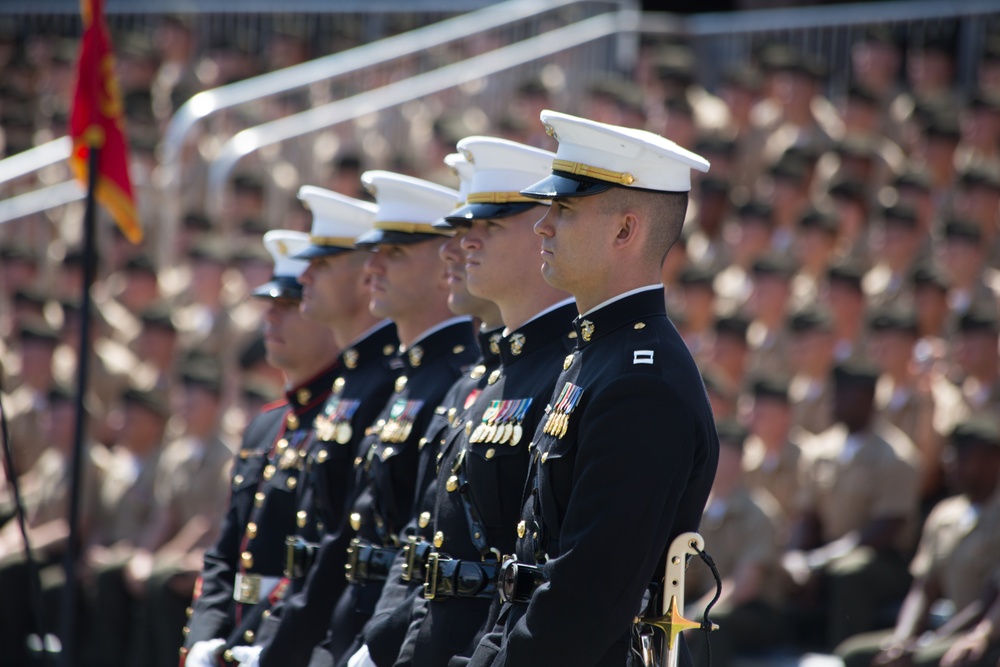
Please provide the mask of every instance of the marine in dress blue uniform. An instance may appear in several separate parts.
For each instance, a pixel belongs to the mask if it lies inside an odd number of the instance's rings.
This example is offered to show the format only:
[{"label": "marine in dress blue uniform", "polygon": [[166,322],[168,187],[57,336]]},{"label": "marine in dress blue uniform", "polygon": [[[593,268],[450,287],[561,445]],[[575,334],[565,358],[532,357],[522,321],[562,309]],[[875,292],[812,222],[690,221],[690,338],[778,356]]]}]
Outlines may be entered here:
[{"label": "marine in dress blue uniform", "polygon": [[432,509],[426,539],[432,544],[420,568],[426,610],[415,614],[396,665],[446,666],[455,655],[469,657],[488,621],[496,594],[501,555],[514,552],[515,533],[509,528],[518,520],[530,452],[530,435],[538,425],[564,359],[571,350],[576,336],[570,325],[576,312],[571,296],[546,284],[538,270],[537,239],[531,227],[546,213],[548,202],[520,195],[519,190],[551,172],[552,153],[492,137],[469,137],[459,142],[458,148],[476,166],[467,205],[446,218],[464,234],[463,247],[468,252],[469,291],[496,300],[507,327],[498,345],[502,366],[488,378],[485,387],[441,448]]},{"label": "marine in dress blue uniform", "polygon": [[[393,322],[369,314],[366,291],[358,313],[349,306],[359,298],[355,291],[363,282],[363,251],[356,249],[354,238],[372,231],[378,206],[313,186],[302,186],[298,196],[313,214],[309,245],[295,256],[310,263],[299,279],[303,285],[302,314],[330,327],[342,348],[339,372],[332,384],[332,393],[314,423],[316,445],[308,459],[315,485],[314,511],[326,529],[325,541],[338,541],[348,532],[345,511],[354,489],[354,460],[365,431],[390,396],[397,376],[398,340]],[[292,535],[288,561],[292,592],[276,607],[261,628],[257,641],[259,647],[274,645],[274,653],[287,653],[290,660],[306,661],[312,649],[308,637],[320,638],[326,630],[334,601],[347,584],[337,571],[316,572],[318,577],[329,576],[314,583],[324,594],[307,599],[300,593],[313,560],[321,547],[308,533],[301,530]],[[285,615],[295,620],[286,622],[285,631],[280,630]],[[303,613],[308,602],[310,613]]]},{"label": "marine in dress blue uniform", "polygon": [[[232,468],[230,502],[217,543],[206,552],[203,570],[197,586],[180,656],[191,666],[215,663],[228,645],[253,642],[263,608],[282,595],[288,583],[283,580],[286,536],[299,530],[318,532],[315,521],[298,521],[304,511],[310,517],[311,498],[303,492],[310,486],[304,459],[311,440],[311,425],[329,395],[339,368],[335,360],[310,378],[288,389],[283,399],[265,406],[248,424]],[[290,257],[308,243],[307,235],[279,229],[265,234],[264,244],[275,259],[274,278],[252,292],[255,297],[296,303],[302,295],[296,277],[307,265]],[[303,341],[287,340],[286,345],[298,345]],[[200,642],[198,649],[189,657],[189,652]]]},{"label": "marine in dress blue uniform", "polygon": [[[401,544],[399,535],[412,513],[420,452],[419,441],[447,390],[476,358],[476,341],[468,318],[452,318],[447,310],[443,263],[437,258],[437,245],[445,236],[430,224],[455,208],[458,192],[417,179],[381,171],[363,173],[363,183],[376,197],[378,208],[373,230],[355,240],[359,247],[373,251],[366,266],[372,284],[372,312],[395,320],[401,343],[398,355],[393,358],[396,375],[392,393],[375,420],[366,429],[353,458],[353,485],[342,530],[322,544],[297,605],[287,604],[276,632],[263,647],[258,659],[261,665],[307,665],[315,646],[323,640],[319,658],[342,655],[371,615],[395,552]],[[326,615],[326,640],[310,619],[330,609],[331,581],[343,578],[346,569],[350,582],[335,601],[332,618]],[[398,281],[400,266],[421,267],[405,284]]]},{"label": "marine in dress blue uniform", "polygon": [[[551,175],[521,193],[554,200],[551,212],[534,227],[541,236],[542,273],[549,283],[573,293],[581,313],[574,323],[576,348],[565,360],[539,427],[531,438],[531,461],[520,519],[508,529],[516,531],[515,559],[506,559],[501,574],[502,607],[496,631],[484,637],[469,662],[474,665],[571,665],[575,666],[641,664],[631,645],[634,617],[654,607],[643,599],[661,587],[666,552],[675,535],[697,530],[714,475],[719,448],[711,411],[698,370],[680,336],[665,315],[663,285],[656,284],[664,256],[681,232],[692,168],[707,171],[707,161],[652,133],[602,124],[545,110],[541,121],[559,144]],[[690,657],[682,651],[680,664],[690,664]]]},{"label": "marine in dress blue uniform", "polygon": [[[426,532],[433,507],[436,456],[422,455],[417,477],[417,496],[409,523],[401,532],[403,547],[397,554],[372,616],[352,645],[338,660],[339,665],[347,665],[356,653],[363,652],[376,664],[392,664],[398,654],[413,615],[422,613],[422,568],[415,567],[417,576],[410,576],[418,551],[425,554],[430,542]],[[435,411],[428,429],[420,443],[422,449],[430,448],[428,454],[439,451],[439,444],[446,440],[450,431],[461,427],[463,413],[485,386],[490,375],[499,365],[499,344],[503,328],[499,309],[493,302],[470,294],[467,287],[466,256],[461,247],[463,233],[460,229],[457,234],[446,238],[440,247],[439,253],[447,268],[449,309],[456,315],[471,315],[481,322],[478,337],[480,355],[473,367],[454,384]],[[463,206],[469,194],[474,167],[461,153],[446,155],[444,162],[459,180],[459,192]],[[444,229],[452,229],[444,220],[435,224]]]},{"label": "marine in dress blue uniform", "polygon": [[[431,546],[430,520],[436,496],[436,476],[443,444],[465,425],[463,414],[466,407],[475,400],[500,362],[498,345],[503,327],[479,332],[480,355],[473,367],[455,383],[436,410],[422,442],[422,449],[428,453],[421,457],[417,480],[417,493],[413,516],[401,532],[402,547],[397,553],[372,616],[349,649],[339,659],[336,665],[347,665],[353,655],[363,648],[374,664],[393,664],[398,656],[407,632],[414,618],[424,614],[423,583],[423,559]],[[320,667],[323,663],[315,660],[310,667]]]}]

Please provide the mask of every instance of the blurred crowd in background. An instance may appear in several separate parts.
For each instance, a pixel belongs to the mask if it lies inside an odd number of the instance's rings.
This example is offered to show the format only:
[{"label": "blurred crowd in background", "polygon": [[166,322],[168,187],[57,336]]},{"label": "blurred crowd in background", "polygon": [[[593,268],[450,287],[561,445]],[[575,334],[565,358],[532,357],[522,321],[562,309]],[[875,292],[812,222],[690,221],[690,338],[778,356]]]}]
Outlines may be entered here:
[{"label": "blurred crowd in background", "polygon": [[[957,26],[944,21],[904,40],[889,26],[870,26],[851,47],[850,71],[831,71],[820,58],[783,43],[761,41],[749,61],[725,72],[710,90],[701,84],[694,51],[680,39],[644,39],[635,72],[591,82],[577,108],[564,108],[558,76],[530,76],[519,83],[502,118],[465,108],[434,108],[423,133],[404,149],[342,137],[321,172],[291,185],[315,184],[361,199],[360,172],[381,167],[457,186],[441,160],[464,135],[487,134],[555,150],[537,119],[540,109],[558,109],[599,121],[652,130],[708,158],[713,168],[694,183],[684,236],[669,254],[663,272],[667,310],[700,364],[724,442],[716,497],[706,512],[703,533],[737,596],[730,606],[752,603],[779,614],[775,629],[802,624],[797,633],[755,633],[765,650],[788,642],[828,651],[858,632],[891,626],[912,577],[942,576],[924,543],[914,564],[921,524],[939,501],[954,494],[978,494],[973,504],[981,508],[997,486],[1000,406],[1000,238],[1000,21],[981,47],[968,90],[958,90]],[[132,646],[87,655],[87,665],[124,665],[130,654],[171,665],[180,641],[181,615],[173,646],[156,647],[157,609],[188,604],[203,549],[214,540],[228,494],[227,468],[249,415],[282,393],[283,377],[265,361],[261,307],[247,292],[270,278],[271,265],[260,236],[276,227],[308,231],[311,216],[289,193],[278,210],[266,200],[279,173],[249,168],[232,178],[222,218],[187,207],[167,266],[157,265],[156,233],[136,247],[103,220],[87,422],[81,605],[89,635],[107,633]],[[74,205],[0,225],[0,389],[49,610],[57,609],[67,512],[67,458],[72,442],[83,261],[79,243],[79,207]],[[236,39],[198,45],[188,21],[167,17],[153,33],[117,34],[115,43],[141,220],[154,230],[161,205],[152,181],[164,125],[185,99],[200,91],[319,56],[295,30],[274,30],[262,51],[249,50]],[[76,40],[0,31],[0,157],[65,134],[73,81]],[[808,567],[781,553],[804,554],[847,533],[882,527],[887,598],[841,626],[811,624],[823,611],[810,607]],[[850,419],[865,421],[866,408],[894,454],[882,489],[839,487],[823,471],[824,449]],[[7,482],[0,479],[0,633],[23,627],[25,599],[7,593],[24,588],[23,549]],[[936,589],[960,609],[1000,583],[1000,523],[994,523],[967,584]],[[721,545],[728,496],[746,487],[765,520],[725,549]],[[871,499],[841,520],[823,505],[838,493]],[[984,452],[972,467],[956,465],[956,441],[977,443]],[[834,391],[836,367],[843,386],[862,386],[860,408]],[[804,515],[821,523],[813,540],[802,538]],[[711,592],[695,573],[689,601]],[[848,82],[840,96],[827,96],[829,78]],[[290,98],[281,103],[309,107],[309,98]],[[184,174],[194,188],[203,174]]]}]

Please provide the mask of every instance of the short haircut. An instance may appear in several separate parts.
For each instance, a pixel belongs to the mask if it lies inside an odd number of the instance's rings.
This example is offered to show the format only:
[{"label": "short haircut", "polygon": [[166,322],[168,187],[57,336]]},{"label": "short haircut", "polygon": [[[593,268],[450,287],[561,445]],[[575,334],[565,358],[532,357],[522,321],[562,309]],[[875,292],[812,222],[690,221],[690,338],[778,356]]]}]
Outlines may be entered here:
[{"label": "short haircut", "polygon": [[676,193],[656,192],[631,188],[616,187],[608,190],[601,195],[605,213],[618,213],[629,209],[636,210],[651,222],[643,253],[644,258],[661,266],[669,250],[680,237],[686,213],[688,201],[688,193],[684,192]]}]

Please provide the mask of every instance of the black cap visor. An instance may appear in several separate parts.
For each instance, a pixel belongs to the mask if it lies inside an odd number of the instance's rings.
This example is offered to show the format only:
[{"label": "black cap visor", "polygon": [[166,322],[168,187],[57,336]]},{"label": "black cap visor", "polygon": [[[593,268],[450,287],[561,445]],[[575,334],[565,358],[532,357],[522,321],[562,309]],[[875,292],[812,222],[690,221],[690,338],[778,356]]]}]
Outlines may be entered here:
[{"label": "black cap visor", "polygon": [[540,205],[544,205],[541,200],[537,202],[512,202],[499,204],[493,203],[479,203],[467,204],[446,216],[444,220],[452,225],[466,225],[475,220],[499,219],[513,216]]},{"label": "black cap visor", "polygon": [[360,248],[369,248],[373,246],[385,244],[398,245],[404,245],[413,244],[429,240],[437,240],[442,241],[447,238],[451,234],[413,233],[403,232],[375,229],[363,235],[356,240],[356,245]]},{"label": "black cap visor", "polygon": [[302,286],[295,277],[287,276],[274,276],[271,281],[263,284],[251,291],[251,296],[260,298],[301,300],[302,296]]},{"label": "black cap visor", "polygon": [[554,171],[549,176],[521,191],[521,195],[541,199],[555,199],[567,197],[576,197],[587,196],[604,192],[616,185],[606,181],[575,175],[571,175],[565,172]]},{"label": "black cap visor", "polygon": [[306,260],[310,260],[316,258],[335,255],[353,251],[356,248],[346,248],[338,246],[324,245],[310,245],[298,253],[291,257],[291,259]]}]

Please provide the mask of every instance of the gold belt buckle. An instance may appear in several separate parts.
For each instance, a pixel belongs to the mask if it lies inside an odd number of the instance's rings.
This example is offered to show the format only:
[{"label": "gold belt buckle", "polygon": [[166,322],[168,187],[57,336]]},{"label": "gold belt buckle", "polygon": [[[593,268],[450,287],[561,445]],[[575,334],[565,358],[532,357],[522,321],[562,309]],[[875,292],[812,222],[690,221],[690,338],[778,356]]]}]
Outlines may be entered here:
[{"label": "gold belt buckle", "polygon": [[247,574],[241,574],[240,579],[237,601],[243,604],[256,604],[260,601],[261,585],[261,575]]},{"label": "gold belt buckle", "polygon": [[294,536],[288,536],[285,541],[286,547],[286,554],[285,567],[282,574],[287,578],[292,579],[295,571],[296,551],[296,540]]},{"label": "gold belt buckle", "polygon": [[431,552],[428,556],[426,576],[424,586],[424,598],[428,600],[434,600],[436,595],[436,590],[439,570],[438,563],[439,557],[437,552]]},{"label": "gold belt buckle", "polygon": [[345,572],[348,583],[359,583],[358,573],[359,557],[362,544],[360,538],[353,538],[347,550],[348,561],[345,565]]},{"label": "gold belt buckle", "polygon": [[401,579],[407,582],[411,580],[416,557],[416,546],[420,538],[414,535],[409,535],[407,544],[402,547],[404,556],[404,562],[402,568]]}]

